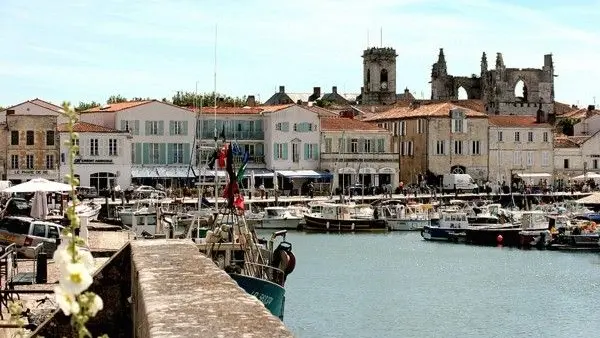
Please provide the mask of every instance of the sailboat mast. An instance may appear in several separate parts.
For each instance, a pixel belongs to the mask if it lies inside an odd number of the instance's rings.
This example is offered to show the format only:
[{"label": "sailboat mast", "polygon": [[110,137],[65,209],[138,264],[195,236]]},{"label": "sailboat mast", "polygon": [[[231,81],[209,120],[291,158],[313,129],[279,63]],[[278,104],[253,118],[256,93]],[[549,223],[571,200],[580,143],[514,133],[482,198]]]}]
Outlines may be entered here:
[{"label": "sailboat mast", "polygon": [[[213,106],[214,124],[214,136],[215,148],[218,148],[217,120],[217,58],[217,25],[215,25],[215,34],[214,57],[214,69],[213,88],[214,108]],[[215,185],[215,213],[218,213],[219,207],[218,209],[219,187],[219,175],[218,164],[215,168],[215,175],[214,179]]]}]

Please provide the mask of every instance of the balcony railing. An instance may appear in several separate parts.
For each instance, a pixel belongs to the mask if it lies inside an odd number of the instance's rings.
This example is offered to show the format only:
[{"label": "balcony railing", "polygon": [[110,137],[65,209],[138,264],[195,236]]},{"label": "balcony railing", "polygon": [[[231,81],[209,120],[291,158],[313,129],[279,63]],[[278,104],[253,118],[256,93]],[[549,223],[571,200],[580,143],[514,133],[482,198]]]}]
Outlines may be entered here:
[{"label": "balcony railing", "polygon": [[[249,156],[249,163],[258,163],[263,164],[265,163],[265,159],[264,155],[253,155]],[[241,156],[234,156],[234,162],[236,163],[240,163],[243,161],[243,157]]]},{"label": "balcony railing", "polygon": [[340,162],[342,161],[351,162],[355,161],[356,162],[368,161],[373,162],[397,162],[399,158],[398,153],[391,153],[387,152],[381,153],[321,153],[321,161],[335,161]]},{"label": "balcony railing", "polygon": [[[234,132],[226,130],[225,134],[226,140],[235,140],[233,139],[242,140],[264,140],[264,131],[238,131]],[[214,138],[214,130],[204,130],[199,133],[201,139],[210,139]],[[221,132],[219,129],[216,134],[219,136]]]}]

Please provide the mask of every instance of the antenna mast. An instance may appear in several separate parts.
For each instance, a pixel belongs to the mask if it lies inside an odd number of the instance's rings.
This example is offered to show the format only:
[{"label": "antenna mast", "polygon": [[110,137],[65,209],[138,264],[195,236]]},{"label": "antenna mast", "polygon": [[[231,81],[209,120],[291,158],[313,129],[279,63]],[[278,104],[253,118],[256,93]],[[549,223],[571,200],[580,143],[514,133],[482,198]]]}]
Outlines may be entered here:
[{"label": "antenna mast", "polygon": [[380,47],[383,48],[382,37],[382,27],[380,27]]},{"label": "antenna mast", "polygon": [[[215,24],[215,34],[214,57],[214,75],[213,88],[214,104],[213,108],[214,122],[214,134],[215,148],[218,148],[217,120],[217,73],[217,24]],[[214,175],[215,189],[214,193],[215,203],[215,212],[218,213],[219,208],[219,204],[218,200],[219,196],[219,175],[218,164],[217,164],[214,171],[215,177]]]}]

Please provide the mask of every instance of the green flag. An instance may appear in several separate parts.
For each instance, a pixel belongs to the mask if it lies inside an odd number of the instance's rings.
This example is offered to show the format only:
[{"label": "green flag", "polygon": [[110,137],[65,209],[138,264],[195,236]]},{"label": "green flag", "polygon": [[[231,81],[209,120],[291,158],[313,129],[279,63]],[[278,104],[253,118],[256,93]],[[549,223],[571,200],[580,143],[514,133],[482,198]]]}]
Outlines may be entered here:
[{"label": "green flag", "polygon": [[242,184],[246,168],[247,164],[248,163],[243,163],[240,167],[237,173],[237,178],[238,184]]}]

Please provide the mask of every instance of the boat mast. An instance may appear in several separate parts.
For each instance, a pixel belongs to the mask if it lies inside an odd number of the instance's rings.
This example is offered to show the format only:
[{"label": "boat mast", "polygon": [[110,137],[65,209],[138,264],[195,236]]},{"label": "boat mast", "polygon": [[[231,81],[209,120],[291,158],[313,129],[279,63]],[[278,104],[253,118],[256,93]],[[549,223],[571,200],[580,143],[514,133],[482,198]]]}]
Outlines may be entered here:
[{"label": "boat mast", "polygon": [[[214,108],[213,106],[214,120],[214,137],[215,149],[218,149],[217,119],[217,83],[217,26],[215,23],[215,34],[214,57],[214,67],[213,88]],[[214,179],[215,189],[214,193],[215,199],[215,213],[218,213],[219,209],[218,207],[219,189],[219,169],[217,164],[214,172],[215,174]]]}]

